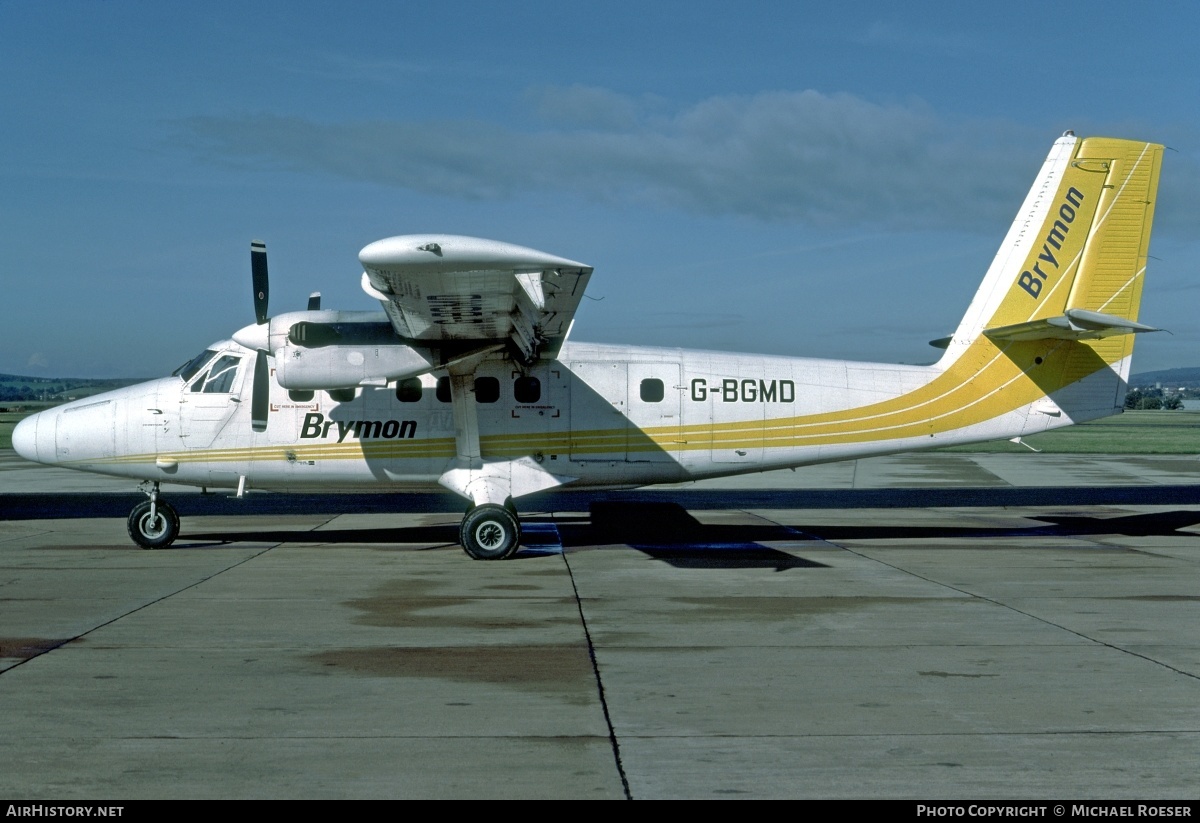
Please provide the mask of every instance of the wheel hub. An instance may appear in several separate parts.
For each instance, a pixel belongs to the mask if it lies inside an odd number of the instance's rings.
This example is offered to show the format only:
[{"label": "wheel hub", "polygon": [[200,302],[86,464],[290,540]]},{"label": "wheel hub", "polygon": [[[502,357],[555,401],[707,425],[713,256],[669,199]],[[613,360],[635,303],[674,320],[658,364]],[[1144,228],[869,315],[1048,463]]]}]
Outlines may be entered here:
[{"label": "wheel hub", "polygon": [[141,525],[141,532],[148,538],[154,539],[163,535],[167,527],[167,522],[165,517],[160,513],[152,517],[148,514],[142,518]]},{"label": "wheel hub", "polygon": [[479,526],[476,532],[476,538],[481,546],[491,549],[501,545],[505,537],[504,529],[498,523],[490,522],[485,522]]}]

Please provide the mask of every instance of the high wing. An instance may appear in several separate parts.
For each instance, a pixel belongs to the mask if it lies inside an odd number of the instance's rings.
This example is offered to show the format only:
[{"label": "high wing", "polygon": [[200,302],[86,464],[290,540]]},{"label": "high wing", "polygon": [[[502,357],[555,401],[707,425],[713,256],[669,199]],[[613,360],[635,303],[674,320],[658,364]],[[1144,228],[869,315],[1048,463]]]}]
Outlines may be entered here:
[{"label": "high wing", "polygon": [[367,293],[381,301],[396,334],[406,341],[434,347],[443,344],[474,342],[509,342],[522,361],[529,364],[541,356],[555,357],[567,335],[593,269],[588,265],[527,248],[502,242],[457,235],[423,234],[391,237],[365,246],[358,256],[364,268],[362,286]]}]

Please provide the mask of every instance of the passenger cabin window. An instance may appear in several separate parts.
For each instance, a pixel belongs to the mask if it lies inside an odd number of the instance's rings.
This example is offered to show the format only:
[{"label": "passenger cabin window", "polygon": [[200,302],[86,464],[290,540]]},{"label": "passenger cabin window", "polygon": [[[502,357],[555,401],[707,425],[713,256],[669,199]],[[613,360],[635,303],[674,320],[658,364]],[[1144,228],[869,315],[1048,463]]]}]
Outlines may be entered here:
[{"label": "passenger cabin window", "polygon": [[192,385],[190,391],[195,392],[225,394],[232,392],[232,386],[241,358],[233,355],[223,355],[216,360],[208,370],[207,374],[197,379]]},{"label": "passenger cabin window", "polygon": [[477,377],[475,381],[475,395],[477,403],[494,403],[498,401],[500,395],[499,380],[494,377],[484,376],[486,377]]},{"label": "passenger cabin window", "polygon": [[422,397],[422,384],[420,378],[409,378],[398,381],[396,388],[396,397],[400,402],[409,403],[419,402]]},{"label": "passenger cabin window", "polygon": [[540,399],[541,394],[540,381],[538,378],[530,376],[523,376],[518,378],[514,382],[514,398],[519,403],[528,404],[537,403]]},{"label": "passenger cabin window", "polygon": [[643,402],[656,403],[661,402],[664,398],[664,385],[662,380],[655,378],[642,379],[640,386],[640,397]]},{"label": "passenger cabin window", "polygon": [[[499,399],[500,393],[499,382],[496,377],[476,377],[474,384],[475,400],[479,403],[495,403]],[[442,377],[438,379],[436,390],[436,397],[441,402],[447,403],[451,402],[450,377]]]}]

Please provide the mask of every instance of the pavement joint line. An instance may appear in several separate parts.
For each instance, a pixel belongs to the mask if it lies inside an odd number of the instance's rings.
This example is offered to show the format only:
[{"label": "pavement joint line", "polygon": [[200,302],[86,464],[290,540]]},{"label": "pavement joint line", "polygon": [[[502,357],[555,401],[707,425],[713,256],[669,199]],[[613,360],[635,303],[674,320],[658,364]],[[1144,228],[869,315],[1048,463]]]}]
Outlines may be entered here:
[{"label": "pavement joint line", "polygon": [[0,538],[0,543],[10,542],[11,541],[24,539],[46,535],[53,534],[55,530],[42,530],[21,534],[17,534],[10,537],[6,537]]},{"label": "pavement joint line", "polygon": [[[818,535],[802,531],[772,518],[767,517],[756,511],[741,510],[743,514],[760,518],[765,521],[772,524],[789,533],[801,537],[805,545],[809,546],[822,544],[842,551],[846,548]],[[766,541],[773,544],[781,543],[798,550],[804,547],[798,545],[800,541]]]},{"label": "pavement joint line", "polygon": [[564,551],[561,556],[571,584],[582,627],[585,637],[605,723],[609,733],[608,737],[614,759],[615,766],[621,782],[624,799],[633,800],[628,778],[622,759],[619,740],[616,734],[606,696],[603,680],[600,672],[595,648],[587,621],[578,587],[569,560],[568,553]]},{"label": "pavement joint line", "polygon": [[31,661],[102,629],[151,606],[169,599],[183,592],[200,585],[244,564],[281,545],[280,542],[260,550],[255,553],[176,590],[151,600],[90,628],[53,646],[26,658],[0,671],[1,676]]},{"label": "pavement joint line", "polygon": [[[1079,631],[1031,613],[999,600],[961,588],[895,565],[878,558],[869,556],[846,546],[840,546],[830,541],[830,545],[834,545],[865,560],[878,563],[901,573],[966,596],[989,603],[1065,632],[1086,641],[1111,650],[1138,658],[1194,680],[1200,680],[1200,675],[1184,670],[1165,662],[1135,651],[1087,635]],[[1105,548],[1118,548],[1105,545]]]}]

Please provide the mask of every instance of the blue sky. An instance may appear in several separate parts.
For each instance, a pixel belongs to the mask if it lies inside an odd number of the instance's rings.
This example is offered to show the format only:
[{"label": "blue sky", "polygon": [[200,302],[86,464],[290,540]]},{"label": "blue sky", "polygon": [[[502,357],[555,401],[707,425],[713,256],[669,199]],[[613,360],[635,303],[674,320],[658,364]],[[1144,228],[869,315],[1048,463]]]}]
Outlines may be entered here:
[{"label": "blue sky", "polygon": [[902,362],[934,360],[928,340],[953,331],[1053,140],[1064,130],[1165,142],[1166,155],[1141,320],[1174,332],[1140,338],[1133,371],[1200,365],[1200,237],[1200,3],[1059,3],[582,3],[50,2],[0,1],[0,372],[57,376],[155,376],[251,321],[248,242],[262,238],[270,251],[272,312],[303,308],[308,292],[322,290],[326,308],[378,309],[359,287],[358,249],[384,236],[420,232],[471,234],[538,248],[596,267],[573,333],[582,340]]}]

